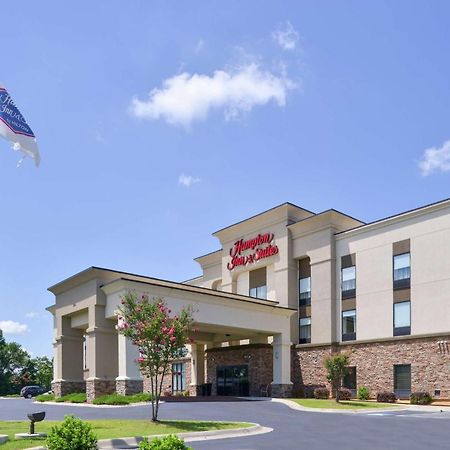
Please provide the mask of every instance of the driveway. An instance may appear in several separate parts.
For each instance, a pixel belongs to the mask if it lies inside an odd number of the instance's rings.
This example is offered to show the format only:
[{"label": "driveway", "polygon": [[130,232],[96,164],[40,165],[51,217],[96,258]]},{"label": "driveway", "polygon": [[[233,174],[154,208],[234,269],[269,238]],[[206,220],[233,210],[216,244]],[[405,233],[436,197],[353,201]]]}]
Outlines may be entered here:
[{"label": "driveway", "polygon": [[[293,410],[283,404],[265,401],[247,401],[249,402],[187,403],[166,403],[161,405],[160,413],[161,419],[184,419],[240,421],[256,422],[274,429],[271,433],[250,437],[199,442],[189,444],[196,450],[287,450],[300,448],[304,449],[361,450],[405,450],[446,449],[450,448],[447,425],[450,421],[450,412],[442,412],[391,411],[384,413],[371,412],[367,414],[350,414],[307,412]],[[84,419],[115,418],[140,419],[149,418],[149,405],[121,408],[96,408],[65,405],[55,405],[35,404],[31,401],[23,399],[0,399],[0,420],[25,420],[27,412],[46,410],[48,420],[60,420],[67,414],[73,414]]]}]

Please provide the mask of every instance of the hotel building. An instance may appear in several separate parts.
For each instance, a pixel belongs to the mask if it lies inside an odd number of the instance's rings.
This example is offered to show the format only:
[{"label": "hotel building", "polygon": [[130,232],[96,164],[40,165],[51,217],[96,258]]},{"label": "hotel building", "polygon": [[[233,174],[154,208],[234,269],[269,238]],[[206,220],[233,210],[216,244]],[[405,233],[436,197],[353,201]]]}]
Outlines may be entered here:
[{"label": "hotel building", "polygon": [[192,395],[200,395],[210,388],[213,395],[258,396],[264,394],[275,396],[310,395],[315,387],[327,385],[323,359],[332,353],[349,352],[352,368],[344,383],[349,389],[367,386],[373,395],[380,391],[395,391],[399,397],[407,397],[411,391],[428,391],[433,397],[450,398],[450,200],[445,200],[367,224],[334,209],[316,214],[290,203],[285,203],[213,233],[220,243],[219,250],[194,259],[201,266],[201,276],[181,283],[95,267],[89,268],[49,288],[55,296],[55,304],[47,309],[54,315],[54,390],[57,395],[86,390],[89,400],[114,391],[127,394],[149,389],[136,367],[137,350],[125,337],[117,333],[115,312],[123,294],[129,290],[148,293],[152,297],[163,297],[174,312],[189,304],[194,308],[195,327],[199,330],[187,358],[173,363],[172,372],[165,382],[165,389],[174,392],[189,390]]}]

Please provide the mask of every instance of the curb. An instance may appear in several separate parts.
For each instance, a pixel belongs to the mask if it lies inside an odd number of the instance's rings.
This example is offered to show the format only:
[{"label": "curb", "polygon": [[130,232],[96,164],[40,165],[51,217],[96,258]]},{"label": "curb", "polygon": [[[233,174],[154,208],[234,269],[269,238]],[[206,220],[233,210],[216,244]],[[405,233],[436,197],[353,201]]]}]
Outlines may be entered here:
[{"label": "curb", "polygon": [[292,409],[301,411],[306,412],[325,413],[346,414],[368,414],[376,412],[385,412],[396,411],[409,410],[413,408],[407,408],[408,405],[400,405],[387,408],[373,408],[357,409],[353,410],[349,409],[341,409],[343,410],[336,409],[314,408],[310,408],[302,406],[295,402],[290,400],[279,398],[273,398],[272,401],[285,404],[287,406]]},{"label": "curb", "polygon": [[[271,428],[262,426],[252,422],[252,426],[244,428],[238,428],[223,430],[214,430],[201,432],[179,433],[175,433],[177,437],[183,438],[187,442],[207,441],[210,440],[222,439],[251,436],[268,433],[274,430]],[[127,437],[125,438],[119,438],[99,440],[98,443],[98,449],[101,450],[127,448],[137,448],[143,437]],[[150,439],[157,437],[163,437],[169,434],[158,434],[146,436]],[[25,450],[45,450],[45,447],[32,447]]]},{"label": "curb", "polygon": [[[98,405],[87,403],[82,403],[60,402],[55,402],[51,401],[43,402],[33,401],[33,404],[38,405],[42,405],[42,406],[46,405],[69,406],[81,407],[100,408],[123,408],[139,406],[146,406],[151,405],[151,402],[143,402],[133,403],[125,405]],[[165,402],[161,401],[158,403],[162,404]]]},{"label": "curb", "polygon": [[8,441],[8,435],[6,435],[0,434],[0,444],[2,444]]}]

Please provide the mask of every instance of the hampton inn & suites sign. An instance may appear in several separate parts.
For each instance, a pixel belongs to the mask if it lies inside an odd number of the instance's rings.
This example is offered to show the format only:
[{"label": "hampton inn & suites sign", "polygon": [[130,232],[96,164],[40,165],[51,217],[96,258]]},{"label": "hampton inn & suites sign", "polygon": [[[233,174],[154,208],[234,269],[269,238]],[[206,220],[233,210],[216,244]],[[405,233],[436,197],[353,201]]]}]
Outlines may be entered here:
[{"label": "hampton inn & suites sign", "polygon": [[274,239],[274,233],[266,233],[264,234],[258,234],[256,237],[246,240],[241,239],[235,242],[229,253],[231,260],[228,262],[227,267],[230,271],[237,267],[255,263],[260,260],[278,254],[279,250],[277,246],[273,243]]}]

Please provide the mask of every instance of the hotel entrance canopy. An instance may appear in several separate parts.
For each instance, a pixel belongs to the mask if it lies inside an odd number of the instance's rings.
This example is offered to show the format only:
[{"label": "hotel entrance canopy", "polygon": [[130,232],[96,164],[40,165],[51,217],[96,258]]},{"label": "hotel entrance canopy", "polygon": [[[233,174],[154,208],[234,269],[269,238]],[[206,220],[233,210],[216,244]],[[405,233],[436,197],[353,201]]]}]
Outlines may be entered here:
[{"label": "hotel entrance canopy", "polygon": [[[209,348],[221,346],[223,342],[246,340],[260,342],[272,337],[273,355],[273,391],[291,384],[291,347],[290,336],[291,318],[297,310],[279,306],[276,301],[263,300],[232,293],[104,269],[92,267],[50,288],[56,297],[56,303],[48,309],[55,317],[55,358],[54,381],[58,383],[83,381],[87,383],[99,381],[135,380],[141,378],[135,360],[138,356],[137,348],[116,331],[117,318],[116,314],[122,295],[131,290],[164,300],[175,315],[186,305],[192,308],[195,328],[199,331],[194,335],[195,343],[191,347],[192,371],[191,384],[201,385],[204,381],[204,355],[205,345]],[[87,343],[83,352],[83,341]]]}]

